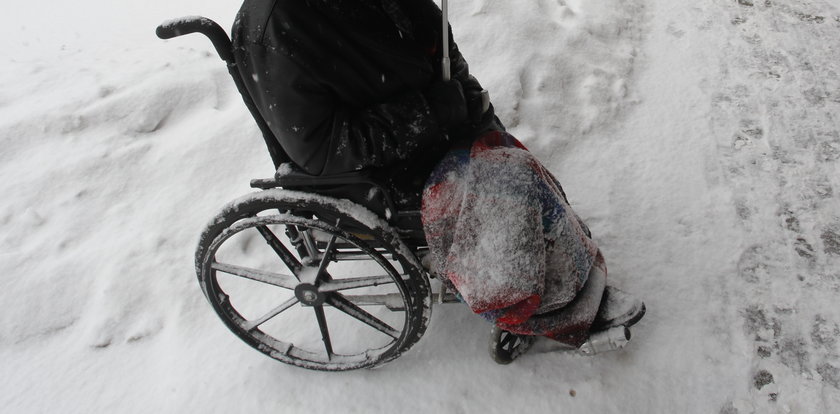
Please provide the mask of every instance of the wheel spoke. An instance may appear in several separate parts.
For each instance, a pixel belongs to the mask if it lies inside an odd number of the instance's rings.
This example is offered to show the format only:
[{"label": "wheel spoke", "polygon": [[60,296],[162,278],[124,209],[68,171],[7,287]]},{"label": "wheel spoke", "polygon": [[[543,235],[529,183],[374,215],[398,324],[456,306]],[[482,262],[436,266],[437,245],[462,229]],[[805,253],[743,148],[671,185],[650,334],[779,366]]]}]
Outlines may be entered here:
[{"label": "wheel spoke", "polygon": [[[335,243],[337,238],[337,234],[333,234],[329,241],[327,246],[322,256],[316,275],[315,285],[317,286],[321,281],[323,279],[325,279],[323,275],[330,260],[335,250]],[[332,279],[327,276],[326,278],[327,280]]]},{"label": "wheel spoke", "polygon": [[268,312],[267,314],[256,320],[247,322],[241,326],[247,331],[251,331],[256,328],[288,309],[299,302],[296,297],[292,297],[292,298]]},{"label": "wheel spoke", "polygon": [[215,270],[271,285],[289,289],[294,289],[298,283],[297,279],[291,276],[244,267],[217,262],[212,262],[211,267]]},{"label": "wheel spoke", "polygon": [[335,308],[360,321],[378,330],[395,339],[399,339],[400,332],[385,323],[356,305],[340,294],[335,292],[328,295],[327,302]]},{"label": "wheel spoke", "polygon": [[321,333],[328,359],[332,360],[333,351],[329,332],[324,311],[323,306],[315,306],[314,308],[316,316]]},{"label": "wheel spoke", "polygon": [[331,292],[357,288],[378,286],[385,284],[394,283],[394,280],[388,274],[383,276],[375,276],[343,279],[326,282],[320,285],[319,290],[323,292]]},{"label": "wheel spoke", "polygon": [[270,246],[294,275],[297,276],[302,266],[298,260],[282,243],[277,237],[268,227],[263,225],[264,226],[257,226],[256,228]]}]

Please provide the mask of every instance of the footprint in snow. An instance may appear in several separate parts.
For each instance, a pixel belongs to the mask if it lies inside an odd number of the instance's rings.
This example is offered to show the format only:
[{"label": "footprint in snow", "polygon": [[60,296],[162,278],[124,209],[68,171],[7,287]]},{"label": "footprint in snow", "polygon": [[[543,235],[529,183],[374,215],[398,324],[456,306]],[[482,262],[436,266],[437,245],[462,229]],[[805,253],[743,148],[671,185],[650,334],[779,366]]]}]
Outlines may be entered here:
[{"label": "footprint in snow", "polygon": [[542,14],[549,17],[556,23],[562,25],[567,23],[575,17],[576,15],[574,11],[566,5],[565,1],[561,0],[539,0],[538,5]]},{"label": "footprint in snow", "polygon": [[823,244],[824,253],[835,256],[840,256],[840,226],[833,226],[823,230],[821,237]]},{"label": "footprint in snow", "polygon": [[681,38],[685,35],[685,31],[675,27],[674,23],[672,22],[673,23],[669,23],[665,30],[668,34],[676,38]]}]

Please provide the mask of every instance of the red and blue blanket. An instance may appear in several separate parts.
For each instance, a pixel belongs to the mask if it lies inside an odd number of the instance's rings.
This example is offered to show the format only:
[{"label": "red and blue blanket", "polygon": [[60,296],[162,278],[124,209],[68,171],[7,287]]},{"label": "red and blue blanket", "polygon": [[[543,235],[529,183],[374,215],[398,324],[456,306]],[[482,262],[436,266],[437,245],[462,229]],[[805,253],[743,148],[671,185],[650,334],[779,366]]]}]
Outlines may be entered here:
[{"label": "red and blue blanket", "polygon": [[[586,340],[589,327],[596,314],[606,276],[605,264],[585,225],[571,208],[558,181],[517,139],[507,133],[494,131],[484,135],[467,147],[456,147],[445,156],[430,176],[423,193],[422,217],[434,271],[448,284],[455,289],[471,309],[505,329],[519,334],[544,335],[576,346]],[[590,275],[597,273],[597,277],[590,281]]]}]

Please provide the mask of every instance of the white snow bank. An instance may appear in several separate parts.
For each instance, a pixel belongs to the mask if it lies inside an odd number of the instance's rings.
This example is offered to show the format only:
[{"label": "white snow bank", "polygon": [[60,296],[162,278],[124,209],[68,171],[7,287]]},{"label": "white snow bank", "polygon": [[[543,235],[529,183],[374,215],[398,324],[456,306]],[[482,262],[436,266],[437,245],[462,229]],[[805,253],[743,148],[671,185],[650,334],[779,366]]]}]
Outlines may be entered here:
[{"label": "white snow bank", "polygon": [[627,103],[627,83],[633,71],[642,21],[640,2],[538,0],[526,4],[517,2],[453,2],[453,32],[473,71],[490,92],[498,114],[507,127],[527,145],[542,147],[561,145],[568,141],[578,140],[598,126],[614,118]]}]

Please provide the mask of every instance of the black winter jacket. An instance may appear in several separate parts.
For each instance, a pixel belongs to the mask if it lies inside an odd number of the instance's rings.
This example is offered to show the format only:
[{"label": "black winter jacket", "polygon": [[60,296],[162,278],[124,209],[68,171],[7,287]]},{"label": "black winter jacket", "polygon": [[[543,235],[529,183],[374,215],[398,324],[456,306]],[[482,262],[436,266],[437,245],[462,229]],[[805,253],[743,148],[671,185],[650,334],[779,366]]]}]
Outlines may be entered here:
[{"label": "black winter jacket", "polygon": [[[327,175],[369,168],[387,171],[388,176],[407,174],[414,178],[413,186],[420,185],[451,144],[431,113],[423,92],[440,77],[441,45],[441,12],[432,0],[245,0],[232,30],[236,62],[246,87],[273,134],[294,163],[310,174]],[[474,77],[470,76],[467,64],[454,42],[450,43],[452,78],[461,82],[468,100],[475,99],[482,88]],[[486,114],[449,131],[454,139],[469,139],[487,129],[503,129],[491,108]]]}]

